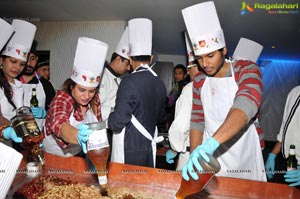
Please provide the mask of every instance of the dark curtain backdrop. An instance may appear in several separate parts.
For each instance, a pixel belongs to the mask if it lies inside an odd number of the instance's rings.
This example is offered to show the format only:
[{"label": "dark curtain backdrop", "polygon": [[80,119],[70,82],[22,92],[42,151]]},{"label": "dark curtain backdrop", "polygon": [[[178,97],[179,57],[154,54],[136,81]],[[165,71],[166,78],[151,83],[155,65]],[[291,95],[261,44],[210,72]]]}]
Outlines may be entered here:
[{"label": "dark curtain backdrop", "polygon": [[263,95],[263,102],[260,111],[260,124],[262,128],[266,141],[275,141],[281,125],[284,108],[287,96],[291,89],[300,84],[300,62],[280,61],[265,61],[263,60],[258,63],[261,68],[263,76],[263,82],[264,86]]}]

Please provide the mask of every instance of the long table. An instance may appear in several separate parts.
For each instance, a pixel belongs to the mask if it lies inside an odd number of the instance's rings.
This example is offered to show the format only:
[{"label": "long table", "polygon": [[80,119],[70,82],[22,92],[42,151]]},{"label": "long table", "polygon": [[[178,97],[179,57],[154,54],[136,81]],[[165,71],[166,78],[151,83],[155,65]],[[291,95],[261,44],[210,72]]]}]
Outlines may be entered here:
[{"label": "long table", "polygon": [[[133,190],[142,192],[149,197],[155,199],[171,199],[175,194],[179,188],[181,180],[181,173],[176,171],[122,164],[110,162],[108,168],[108,186],[116,188],[121,187],[125,187]],[[300,199],[300,192],[295,188],[282,184],[255,181],[215,176],[204,190],[192,196],[188,197],[193,199],[204,198],[208,199],[212,198],[225,199],[243,199],[247,198],[264,199],[274,199],[278,198],[287,199]],[[64,158],[45,153],[45,158],[46,162],[43,168],[42,175],[51,175],[58,176],[65,179],[68,178],[75,182],[84,183],[88,185],[93,185],[97,184],[97,178],[96,174],[88,172],[88,167],[84,158],[74,157]],[[19,170],[14,180],[11,190],[15,190],[28,180],[25,173],[26,163],[24,159],[21,163]]]}]

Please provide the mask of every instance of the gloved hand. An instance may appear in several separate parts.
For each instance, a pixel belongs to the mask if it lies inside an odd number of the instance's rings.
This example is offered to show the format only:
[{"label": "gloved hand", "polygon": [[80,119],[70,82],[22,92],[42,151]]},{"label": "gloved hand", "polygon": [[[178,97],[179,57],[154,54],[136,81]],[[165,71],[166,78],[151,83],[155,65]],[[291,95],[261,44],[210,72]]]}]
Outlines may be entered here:
[{"label": "gloved hand", "polygon": [[2,133],[3,137],[6,139],[10,139],[17,143],[21,143],[23,141],[21,137],[17,137],[15,130],[14,131],[13,127],[9,126],[10,127],[5,128]]},{"label": "gloved hand", "polygon": [[46,110],[41,107],[31,107],[31,109],[32,113],[35,118],[42,119],[46,117]]},{"label": "gloved hand", "polygon": [[182,172],[182,177],[187,181],[189,181],[189,178],[188,173],[194,180],[198,180],[199,177],[198,176],[194,170],[193,166],[194,168],[194,165],[199,172],[200,172],[203,170],[198,160],[199,157],[203,157],[206,162],[209,162],[209,158],[208,157],[205,153],[212,155],[214,152],[219,146],[220,145],[218,141],[216,141],[213,137],[209,137],[202,145],[199,145],[191,154],[187,164],[183,167]]},{"label": "gloved hand", "polygon": [[296,186],[300,185],[300,168],[298,165],[297,170],[293,170],[287,171],[285,175],[284,176],[286,182],[294,182],[288,185],[291,186]]},{"label": "gloved hand", "polygon": [[174,160],[172,160],[176,157],[177,153],[176,152],[174,153],[170,148],[166,153],[166,162],[170,164],[174,163]]},{"label": "gloved hand", "polygon": [[78,127],[78,142],[81,146],[83,150],[84,153],[88,153],[87,152],[86,142],[88,141],[89,136],[92,132],[92,130],[90,130],[88,126],[84,124],[80,124]]},{"label": "gloved hand", "polygon": [[275,161],[276,155],[272,153],[269,153],[267,160],[265,164],[266,176],[267,174],[268,179],[272,179],[274,175],[275,167]]}]

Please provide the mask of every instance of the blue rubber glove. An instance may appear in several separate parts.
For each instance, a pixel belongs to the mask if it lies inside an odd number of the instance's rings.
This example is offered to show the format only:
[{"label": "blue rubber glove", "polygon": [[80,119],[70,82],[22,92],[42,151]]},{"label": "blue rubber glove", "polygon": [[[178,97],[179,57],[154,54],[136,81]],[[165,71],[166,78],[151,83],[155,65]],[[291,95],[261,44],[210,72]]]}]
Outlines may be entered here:
[{"label": "blue rubber glove", "polygon": [[46,110],[41,107],[31,107],[31,109],[32,113],[35,118],[42,119],[46,117]]},{"label": "blue rubber glove", "polygon": [[81,146],[83,150],[84,153],[88,153],[87,152],[86,142],[88,141],[89,136],[92,132],[92,130],[90,130],[88,126],[84,124],[80,124],[78,127],[78,142]]},{"label": "blue rubber glove", "polygon": [[268,179],[272,179],[274,175],[275,169],[275,161],[276,155],[272,153],[269,153],[267,160],[265,164],[266,176],[267,174]]},{"label": "blue rubber glove", "polygon": [[220,145],[218,141],[216,141],[213,137],[209,137],[202,145],[199,145],[191,154],[187,164],[183,167],[182,172],[182,177],[187,181],[189,181],[189,178],[188,173],[194,180],[198,180],[198,178],[199,178],[197,174],[194,170],[194,166],[200,173],[203,170],[198,160],[200,156],[201,157],[205,159],[204,160],[207,162],[209,162],[209,158],[205,153],[212,155],[214,152],[219,146]]},{"label": "blue rubber glove", "polygon": [[21,143],[23,141],[21,137],[17,137],[15,130],[14,131],[13,127],[9,126],[10,127],[5,128],[2,133],[3,133],[3,137],[6,139],[10,139],[17,143]]},{"label": "blue rubber glove", "polygon": [[284,174],[285,181],[290,183],[292,183],[288,185],[291,186],[299,186],[300,184],[300,172],[299,168],[300,169],[298,165],[297,170],[293,170],[287,171],[285,175]]},{"label": "blue rubber glove", "polygon": [[174,153],[170,148],[166,153],[166,162],[170,164],[174,163],[174,160],[172,160],[176,157],[177,153]]}]

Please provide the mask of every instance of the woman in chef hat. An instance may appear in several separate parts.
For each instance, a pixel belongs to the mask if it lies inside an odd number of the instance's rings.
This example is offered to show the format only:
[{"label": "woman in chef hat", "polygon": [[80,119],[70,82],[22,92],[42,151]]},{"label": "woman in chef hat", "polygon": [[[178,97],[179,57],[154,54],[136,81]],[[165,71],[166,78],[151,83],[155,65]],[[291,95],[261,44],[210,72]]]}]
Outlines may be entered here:
[{"label": "woman in chef hat", "polygon": [[[1,34],[1,48],[3,46],[14,30],[16,30],[14,34],[7,44],[2,53],[0,60],[0,95],[1,109],[2,116],[9,120],[16,115],[16,109],[23,106],[23,86],[21,82],[16,79],[23,69],[26,63],[29,51],[31,47],[36,30],[36,27],[32,24],[28,22],[21,20],[14,19],[12,23],[12,27],[6,25],[7,31]],[[12,138],[16,142],[20,142],[23,140],[15,137],[15,133],[12,127],[9,126],[1,131],[4,138]],[[2,19],[1,24],[1,30],[5,29],[4,22]]]},{"label": "woman in chef hat", "polygon": [[208,2],[200,3],[182,10],[183,17],[190,37],[195,55],[201,68],[204,70],[205,74],[196,76],[193,85],[193,103],[191,116],[190,139],[191,154],[188,162],[182,170],[182,175],[185,180],[189,180],[190,176],[196,180],[199,178],[197,174],[194,170],[194,166],[198,171],[204,172],[198,161],[199,156],[209,161],[207,154],[214,154],[221,166],[221,170],[217,175],[236,178],[240,178],[252,180],[266,181],[266,176],[264,172],[264,164],[258,136],[255,126],[250,122],[257,112],[260,106],[262,98],[262,82],[260,69],[256,64],[250,61],[241,60],[237,60],[232,63],[224,58],[227,53],[223,31],[222,31],[215,6],[213,0]]},{"label": "woman in chef hat", "polygon": [[43,141],[44,150],[49,153],[63,157],[67,157],[79,154],[82,150],[86,153],[86,148],[85,144],[91,131],[83,124],[101,121],[100,103],[99,96],[97,92],[108,48],[106,43],[90,38],[80,37],[78,41],[71,78],[68,79],[64,82],[62,91],[58,91],[51,103],[48,111],[44,130],[45,138]]}]

